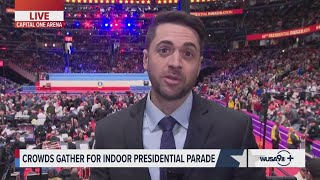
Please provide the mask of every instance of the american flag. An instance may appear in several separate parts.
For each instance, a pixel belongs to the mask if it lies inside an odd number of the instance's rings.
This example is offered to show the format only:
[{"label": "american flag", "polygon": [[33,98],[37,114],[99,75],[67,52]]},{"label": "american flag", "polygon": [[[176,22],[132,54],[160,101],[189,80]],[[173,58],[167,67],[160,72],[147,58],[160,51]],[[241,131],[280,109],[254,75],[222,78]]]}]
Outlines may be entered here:
[{"label": "american flag", "polygon": [[84,180],[89,180],[90,175],[91,173],[91,169],[88,167],[84,167],[86,168],[78,168],[78,174],[79,178],[83,179]]},{"label": "american flag", "polygon": [[60,142],[56,141],[44,141],[42,145],[42,149],[61,149],[61,147]]}]

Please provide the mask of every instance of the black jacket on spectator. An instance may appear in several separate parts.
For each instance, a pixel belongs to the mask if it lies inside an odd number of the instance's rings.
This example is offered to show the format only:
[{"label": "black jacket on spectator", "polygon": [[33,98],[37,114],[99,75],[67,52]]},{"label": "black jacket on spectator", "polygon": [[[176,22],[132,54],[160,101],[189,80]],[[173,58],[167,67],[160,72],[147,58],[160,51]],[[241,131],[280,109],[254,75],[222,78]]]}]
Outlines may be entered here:
[{"label": "black jacket on spectator", "polygon": [[76,98],[74,101],[74,103],[76,107],[80,106],[80,105],[82,101],[82,99],[80,98]]},{"label": "black jacket on spectator", "polygon": [[62,169],[59,173],[59,175],[58,176],[63,179],[64,179],[71,176],[71,170],[66,169]]},{"label": "black jacket on spectator", "polygon": [[68,135],[72,137],[73,137],[76,132],[75,130],[76,128],[75,127],[71,127]]},{"label": "black jacket on spectator", "polygon": [[134,97],[132,96],[130,97],[129,98],[129,104],[134,104]]},{"label": "black jacket on spectator", "polygon": [[72,142],[68,142],[68,149],[76,149],[76,145],[73,143]]},{"label": "black jacket on spectator", "polygon": [[299,93],[300,101],[303,100],[307,99],[306,98],[306,93],[307,92],[303,91]]},{"label": "black jacket on spectator", "polygon": [[66,99],[61,101],[61,105],[62,107],[66,107],[69,106],[69,101],[70,100]]},{"label": "black jacket on spectator", "polygon": [[42,149],[42,144],[38,145],[32,149]]},{"label": "black jacket on spectator", "polygon": [[68,134],[70,132],[65,128],[66,127],[62,128],[59,130],[59,134]]},{"label": "black jacket on spectator", "polygon": [[290,120],[290,123],[291,125],[295,124],[299,122],[299,117],[298,113],[296,109],[292,109],[288,114],[287,118]]},{"label": "black jacket on spectator", "polygon": [[76,141],[80,140],[84,140],[84,137],[81,138],[80,136],[77,136],[73,139]]},{"label": "black jacket on spectator", "polygon": [[87,118],[86,114],[84,110],[80,110],[78,113],[78,120],[79,126],[83,127],[83,126],[88,124]]},{"label": "black jacket on spectator", "polygon": [[16,140],[14,143],[15,150],[16,149],[26,149],[26,143],[23,142],[19,140]]},{"label": "black jacket on spectator", "polygon": [[0,104],[0,111],[2,111],[6,112],[6,107],[4,103],[2,101]]},{"label": "black jacket on spectator", "polygon": [[89,142],[89,149],[93,149],[94,138],[92,138]]},{"label": "black jacket on spectator", "polygon": [[92,130],[91,129],[86,132],[87,137],[91,137]]},{"label": "black jacket on spectator", "polygon": [[6,160],[6,152],[4,147],[0,147],[0,174],[2,175],[5,168],[6,162],[5,164]]},{"label": "black jacket on spectator", "polygon": [[103,108],[100,107],[96,109],[93,115],[96,119],[97,121],[98,119],[98,111],[99,111]]},{"label": "black jacket on spectator", "polygon": [[29,120],[32,121],[34,119],[38,119],[37,114],[33,113],[31,113],[29,117]]},{"label": "black jacket on spectator", "polygon": [[98,118],[96,119],[97,121],[102,119],[108,115],[108,111],[104,109],[100,108],[97,110],[97,114],[96,112],[97,116],[96,117]]},{"label": "black jacket on spectator", "polygon": [[49,106],[47,109],[47,114],[54,115],[55,115],[55,107],[53,106]]},{"label": "black jacket on spectator", "polygon": [[313,140],[318,137],[320,136],[320,130],[318,125],[314,126],[311,126],[307,133],[308,135],[309,133],[309,137],[308,138]]},{"label": "black jacket on spectator", "polygon": [[60,140],[58,137],[54,136],[53,135],[50,139],[51,142],[59,142]]},{"label": "black jacket on spectator", "polygon": [[38,104],[37,102],[36,106],[35,104],[33,109],[37,111],[37,113],[40,109],[44,108],[42,106],[42,104]]},{"label": "black jacket on spectator", "polygon": [[16,103],[16,110],[17,112],[21,111],[21,104],[20,103]]},{"label": "black jacket on spectator", "polygon": [[72,174],[71,176],[66,178],[65,180],[83,180],[77,176],[78,175]]},{"label": "black jacket on spectator", "polygon": [[44,127],[45,126],[40,125],[42,126],[38,126],[35,130],[35,133],[36,137],[43,141],[44,139],[45,141],[46,135],[46,131]]}]

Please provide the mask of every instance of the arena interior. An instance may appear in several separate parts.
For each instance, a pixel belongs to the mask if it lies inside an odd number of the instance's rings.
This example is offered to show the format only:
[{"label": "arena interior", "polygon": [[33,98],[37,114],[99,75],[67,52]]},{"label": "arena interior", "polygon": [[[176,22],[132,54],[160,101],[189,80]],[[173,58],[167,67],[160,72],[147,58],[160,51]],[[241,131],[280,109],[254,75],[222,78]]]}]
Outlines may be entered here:
[{"label": "arena interior", "polygon": [[[96,122],[113,113],[126,108],[143,98],[150,90],[151,84],[148,76],[143,67],[143,50],[145,46],[145,38],[149,24],[158,12],[181,9],[200,17],[205,25],[207,37],[200,74],[194,87],[194,91],[203,97],[229,108],[246,113],[252,117],[256,140],[260,148],[271,149],[271,131],[275,121],[279,121],[281,140],[279,149],[287,149],[289,128],[294,129],[299,137],[298,148],[305,149],[307,159],[320,156],[320,0],[189,0],[132,0],[65,0],[65,26],[61,28],[15,28],[14,17],[15,0],[0,0],[0,112],[0,177],[7,179],[57,178],[62,179],[88,179],[90,175],[90,168],[14,168],[14,149],[69,149],[92,148],[94,139]],[[268,178],[293,177],[300,172],[300,168],[275,168],[266,170]],[[263,122],[267,116],[266,134],[264,137]]]}]

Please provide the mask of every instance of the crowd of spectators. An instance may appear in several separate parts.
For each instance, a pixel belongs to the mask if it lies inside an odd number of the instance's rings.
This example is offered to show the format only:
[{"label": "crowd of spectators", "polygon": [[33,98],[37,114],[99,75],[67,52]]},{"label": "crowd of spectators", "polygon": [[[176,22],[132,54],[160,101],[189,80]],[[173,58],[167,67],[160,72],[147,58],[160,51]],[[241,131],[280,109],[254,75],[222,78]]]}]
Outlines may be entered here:
[{"label": "crowd of spectators", "polygon": [[[213,65],[217,70],[208,76],[194,88],[194,91],[211,100],[225,103],[228,108],[250,112],[259,116],[263,121],[264,111],[264,100],[269,99],[266,107],[267,118],[273,121],[278,120],[282,126],[291,127],[300,132],[310,140],[316,140],[320,138],[320,47],[306,47],[279,49],[262,49],[246,48],[229,51],[222,55],[213,59]],[[0,139],[5,145],[6,153],[10,154],[4,158],[0,158],[7,165],[0,168],[0,175],[9,168],[13,159],[10,150],[32,148],[61,148],[58,143],[62,134],[68,134],[65,140],[68,149],[76,149],[76,141],[86,141],[91,149],[93,145],[95,123],[111,113],[116,112],[133,104],[145,96],[145,94],[99,94],[87,93],[79,95],[61,94],[52,94],[48,95],[32,94],[22,95],[8,92],[15,88],[16,84],[4,78],[0,78],[0,135]],[[74,45],[75,52],[68,57],[71,72],[78,73],[108,73],[113,72],[120,73],[143,72],[142,59],[143,37],[136,34],[128,36],[115,36],[91,35],[89,31],[79,32],[74,36]],[[306,8],[303,4],[288,6],[277,6],[270,8],[251,11],[247,14],[244,23],[249,33],[275,31],[306,26],[313,24],[320,23],[319,4]],[[1,55],[29,71],[38,74],[43,73],[64,73],[66,60],[61,52],[49,51],[32,51],[20,53],[7,53]],[[36,30],[24,31],[11,28],[8,32],[1,31],[0,39],[13,42],[18,42],[18,48],[39,48],[39,42],[62,42],[61,36],[46,35]],[[71,168],[61,168],[47,169],[43,170],[50,178],[57,177],[64,179],[84,178],[83,169]],[[227,23],[222,23],[218,21],[206,21],[206,26],[223,27],[239,25],[239,17],[235,23],[228,23],[229,19],[225,18]],[[32,131],[20,130],[19,125],[15,119],[20,118],[24,121],[30,122],[37,127]],[[38,169],[29,169],[18,169],[22,178],[28,174],[39,173]],[[28,134],[34,134],[34,142],[25,142]],[[209,6],[200,10],[210,10]],[[311,148],[309,140],[307,148]],[[20,45],[18,41],[24,41]]]},{"label": "crowd of spectators", "polygon": [[[273,121],[279,120],[281,125],[287,127],[292,127],[297,131],[299,131],[312,140],[320,138],[320,131],[318,126],[320,123],[320,63],[320,48],[292,48],[294,49],[272,50],[259,51],[250,49],[244,49],[236,52],[232,52],[225,56],[224,62],[220,69],[205,78],[204,82],[200,83],[195,87],[195,91],[202,94],[209,99],[223,101],[228,108],[247,111],[258,115],[262,120],[264,117],[264,108],[263,104],[266,97],[269,97],[267,112],[268,119]],[[266,93],[271,94],[267,96]]]},{"label": "crowd of spectators", "polygon": [[306,5],[302,3],[284,6],[275,6],[268,8],[256,9],[248,10],[248,14],[246,16],[245,21],[245,27],[247,30],[248,34],[253,33],[274,32],[284,30],[297,28],[304,27],[311,25],[318,24],[320,23],[320,11],[319,13],[320,3],[313,2],[315,3]]},{"label": "crowd of spectators", "polygon": [[[17,65],[31,73],[38,74],[45,72],[46,73],[60,73],[65,72],[65,68],[68,63],[71,72],[78,73],[86,73],[131,72],[142,72],[141,54],[144,46],[143,36],[137,36],[133,34],[129,36],[119,36],[92,34],[88,32],[72,32],[75,34],[69,34],[73,37],[73,41],[71,53],[66,57],[61,50],[65,51],[62,41],[62,37],[52,32],[40,33],[36,30],[22,35],[27,39],[21,43],[17,49],[26,48],[25,50],[17,51],[13,53],[6,52],[0,55],[1,58],[10,60]],[[60,41],[57,43],[53,43],[58,37],[60,37]],[[11,36],[7,36],[9,41]]]},{"label": "crowd of spectators", "polygon": [[[6,59],[12,59],[14,63],[24,68],[30,72],[38,74],[45,72],[50,73],[65,72],[65,69],[67,61],[63,55],[65,49],[63,41],[65,35],[69,35],[73,37],[73,44],[72,46],[73,54],[69,55],[69,64],[71,72],[129,72],[142,72],[141,66],[141,62],[136,60],[140,58],[140,54],[144,46],[144,37],[146,30],[148,20],[144,20],[138,32],[135,28],[125,32],[116,27],[110,28],[114,30],[103,28],[97,29],[83,28],[73,29],[70,33],[64,30],[58,30],[50,29],[44,30],[34,29],[26,30],[4,27],[0,27],[0,38],[8,42],[8,47],[11,43],[13,49],[19,50],[18,55],[9,55]],[[299,27],[319,23],[320,14],[319,13],[320,4],[315,1],[311,1],[307,4],[301,2],[284,5],[277,5],[270,7],[250,9],[250,5],[246,4],[241,1],[237,1],[228,3],[215,2],[214,4],[202,4],[191,9],[197,10],[211,10],[217,7],[230,7],[235,8],[248,7],[243,15],[228,17],[220,17],[204,18],[204,22],[207,28],[226,28],[223,35],[208,32],[209,36],[209,40],[208,44],[213,46],[206,49],[208,50],[216,48],[214,44],[222,44],[220,41],[222,40],[231,42],[234,36],[235,30],[229,30],[230,27],[240,31],[243,23],[248,33],[270,32]],[[88,5],[79,6],[69,5],[66,8],[68,13],[93,12],[94,14],[101,13],[105,15],[112,12],[121,12],[120,7]],[[153,9],[149,7],[141,8],[133,6],[130,8],[126,7],[122,7],[123,12],[128,12],[127,17],[131,17],[135,16],[133,12],[146,12]],[[72,15],[66,20],[76,18],[85,20],[85,17],[75,17]],[[262,6],[267,4],[263,1],[258,1],[255,3]],[[294,2],[292,1],[276,1],[280,3],[290,2]],[[117,13],[113,15],[118,17]],[[95,55],[91,55],[94,51]]]},{"label": "crowd of spectators", "polygon": [[[268,102],[267,109],[267,118],[273,121],[278,120],[282,126],[294,128],[302,133],[307,139],[307,148],[311,148],[311,140],[317,140],[320,136],[319,126],[320,122],[320,47],[307,45],[303,47],[282,49],[253,48],[235,49],[217,58],[213,64],[218,70],[208,76],[194,88],[196,92],[211,100],[224,102],[228,108],[250,112],[259,116],[262,121],[263,117],[264,105],[263,102],[267,91],[271,97]],[[52,148],[56,145],[46,145],[59,140],[59,136],[64,132],[69,136],[65,140],[68,144],[68,148],[74,148],[74,142],[81,140],[87,142],[91,148],[95,123],[110,113],[118,111],[131,105],[142,98],[146,94],[124,94],[120,95],[112,94],[94,94],[90,93],[78,95],[53,94],[49,95],[29,94],[23,96],[19,94],[5,93],[1,98],[0,109],[0,114],[5,115],[1,119],[1,124],[9,124],[13,129],[10,134],[2,133],[2,138],[6,141],[6,145],[16,148],[30,148],[20,139],[22,133],[27,134],[32,132],[20,132],[15,129],[14,117],[27,116],[29,121],[38,126],[34,132],[36,138],[34,143],[37,148]],[[142,63],[136,54],[132,57],[124,53],[121,61],[116,61],[117,65],[111,72],[143,72]],[[83,169],[44,169],[51,176],[62,177],[60,172],[69,171],[68,176],[81,176]],[[34,173],[38,170],[28,169],[23,169],[19,172],[24,176],[28,173]],[[95,58],[105,58],[104,54],[97,53]],[[45,118],[44,125],[37,125]],[[9,143],[13,139],[15,143]]]},{"label": "crowd of spectators", "polygon": [[138,72],[143,72],[142,61],[142,51],[138,52],[119,52],[118,55],[111,56],[107,53],[103,52],[96,53],[90,52],[84,52],[76,53],[69,55],[67,60],[62,54],[53,52],[29,53],[11,55],[11,59],[14,63],[27,71],[36,75],[43,73],[61,73],[65,72],[65,65],[66,61],[69,61],[69,66],[72,73],[109,73],[113,72],[117,73]]},{"label": "crowd of spectators", "polygon": [[[29,94],[22,95],[19,93],[7,93],[0,97],[0,113],[1,117],[0,124],[0,144],[4,145],[9,155],[2,161],[7,163],[5,167],[10,167],[9,164],[12,163],[12,149],[59,149],[63,147],[60,145],[61,137],[64,133],[68,137],[62,140],[67,143],[67,149],[76,149],[76,141],[87,142],[89,149],[93,146],[94,131],[96,122],[110,114],[130,106],[146,95],[133,93],[121,94],[99,94],[87,93],[79,95],[53,94],[49,95]],[[65,179],[61,174],[64,169],[53,169],[43,168],[42,171],[50,176],[58,176]],[[34,173],[36,169],[19,169],[21,177]],[[22,122],[30,122],[37,128],[33,129],[27,129],[21,130]],[[77,173],[69,173],[69,177],[72,174],[77,177],[84,169],[78,169]],[[34,135],[34,138],[28,140],[30,134]],[[7,171],[2,166],[1,169]]]},{"label": "crowd of spectators", "polygon": [[19,84],[16,83],[4,77],[0,77],[0,94],[5,94],[10,91],[17,90],[18,87],[19,89]]},{"label": "crowd of spectators", "polygon": [[38,74],[42,72],[64,72],[64,58],[62,54],[53,52],[43,52],[39,53],[33,52],[25,52],[21,53],[11,53],[9,57],[8,58],[15,64],[22,68],[31,73]]}]

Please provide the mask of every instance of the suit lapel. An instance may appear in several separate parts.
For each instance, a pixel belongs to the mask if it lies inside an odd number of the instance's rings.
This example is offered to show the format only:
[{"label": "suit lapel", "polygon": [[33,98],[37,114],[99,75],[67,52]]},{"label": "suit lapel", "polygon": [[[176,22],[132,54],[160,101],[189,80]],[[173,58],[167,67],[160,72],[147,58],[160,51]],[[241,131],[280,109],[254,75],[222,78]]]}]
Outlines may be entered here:
[{"label": "suit lapel", "polygon": [[199,149],[203,148],[203,146],[207,138],[212,127],[212,123],[208,120],[209,118],[207,117],[208,111],[208,107],[206,106],[206,102],[198,95],[195,93],[193,93],[193,103],[191,112],[190,117],[189,125],[187,133],[186,141],[184,145],[184,149]]},{"label": "suit lapel", "polygon": [[[209,122],[210,118],[208,116],[208,109],[207,102],[204,101],[200,96],[195,93],[193,93],[193,103],[191,112],[190,117],[189,125],[187,133],[186,141],[184,145],[184,149],[203,149],[205,143],[208,138],[210,132],[213,127],[213,123]],[[185,171],[184,178],[189,177],[193,169],[191,168],[186,168]]]},{"label": "suit lapel", "polygon": [[[144,149],[143,145],[142,132],[143,123],[144,111],[145,108],[147,95],[143,99],[135,104],[130,111],[130,119],[126,125],[125,130],[125,137],[126,141],[127,149]],[[132,179],[146,180],[150,180],[151,179],[148,168],[136,168],[132,171],[133,175]]]},{"label": "suit lapel", "polygon": [[[212,128],[212,123],[209,122],[210,118],[207,117],[208,112],[208,108],[207,104],[200,96],[193,92],[193,101],[189,125],[187,133],[186,141],[184,145],[184,149],[199,149],[203,148],[203,146],[208,137],[209,133]],[[126,124],[125,131],[125,137],[128,150],[129,149],[143,149],[142,129],[143,125],[144,112],[146,104],[146,100],[147,96],[133,106],[130,112],[130,116],[131,120]],[[138,168],[134,171],[135,177],[142,180],[146,179],[151,180],[148,168]],[[187,169],[186,174],[187,175],[189,174],[191,169]]]},{"label": "suit lapel", "polygon": [[[184,145],[184,149],[200,149],[203,145],[207,138],[211,128],[212,128],[212,123],[207,119],[210,119],[206,116],[208,112],[208,108],[206,105],[206,103],[200,96],[193,92],[193,101],[189,125],[187,133],[186,141]],[[143,124],[144,112],[146,104],[146,100],[147,96],[140,101],[134,105],[130,112],[130,116],[132,119],[126,125],[125,132],[125,136],[128,149],[143,149],[142,130]]]},{"label": "suit lapel", "polygon": [[128,150],[129,149],[141,149],[145,148],[143,146],[142,134],[143,120],[144,112],[146,101],[146,97],[134,105],[133,106],[129,113],[130,117],[130,119],[126,125],[125,132],[125,136]]}]

